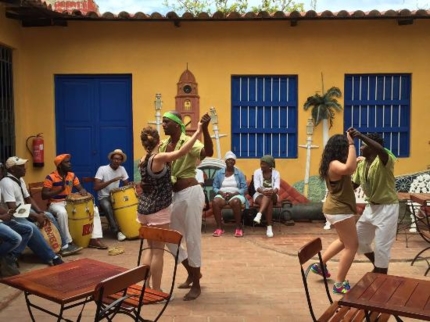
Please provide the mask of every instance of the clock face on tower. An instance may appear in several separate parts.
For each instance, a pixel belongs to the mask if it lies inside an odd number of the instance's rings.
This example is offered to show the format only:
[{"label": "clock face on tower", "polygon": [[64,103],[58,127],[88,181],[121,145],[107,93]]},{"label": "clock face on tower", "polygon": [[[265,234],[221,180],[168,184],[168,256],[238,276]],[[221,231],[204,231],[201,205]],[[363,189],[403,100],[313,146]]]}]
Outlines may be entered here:
[{"label": "clock face on tower", "polygon": [[192,89],[190,85],[186,85],[183,87],[183,91],[188,94],[192,91]]}]

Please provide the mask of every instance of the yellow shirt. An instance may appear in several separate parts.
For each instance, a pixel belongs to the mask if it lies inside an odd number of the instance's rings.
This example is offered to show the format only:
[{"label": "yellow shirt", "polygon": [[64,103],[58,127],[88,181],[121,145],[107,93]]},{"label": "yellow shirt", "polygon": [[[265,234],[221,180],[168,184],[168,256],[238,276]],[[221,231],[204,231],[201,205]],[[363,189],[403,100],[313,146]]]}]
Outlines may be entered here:
[{"label": "yellow shirt", "polygon": [[[196,163],[197,159],[200,159],[200,154],[204,146],[201,142],[197,140],[194,144],[190,151],[185,155],[178,159],[172,162],[171,168],[171,172],[172,184],[176,183],[177,178],[194,178],[196,174]],[[179,140],[174,149],[175,150],[179,150],[185,142],[189,142],[190,137],[182,133]],[[171,140],[170,138],[163,141],[159,149],[160,152],[166,152],[167,146]]]},{"label": "yellow shirt", "polygon": [[389,154],[389,158],[385,166],[380,160],[378,156],[375,159],[370,165],[368,170],[367,179],[365,173],[368,162],[365,161],[359,162],[355,173],[354,173],[352,181],[357,184],[361,185],[362,189],[370,203],[379,204],[394,204],[398,203],[397,191],[395,187],[394,166],[394,157]]}]

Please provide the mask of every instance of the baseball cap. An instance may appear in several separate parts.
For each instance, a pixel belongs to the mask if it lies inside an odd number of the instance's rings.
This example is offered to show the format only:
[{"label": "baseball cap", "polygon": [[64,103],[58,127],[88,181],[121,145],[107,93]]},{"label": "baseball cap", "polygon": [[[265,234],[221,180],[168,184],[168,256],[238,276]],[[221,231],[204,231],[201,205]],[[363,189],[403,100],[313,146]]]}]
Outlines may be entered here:
[{"label": "baseball cap", "polygon": [[27,159],[23,159],[16,156],[12,156],[6,160],[5,165],[6,169],[9,169],[13,167],[14,166],[19,165],[23,165],[29,160]]}]

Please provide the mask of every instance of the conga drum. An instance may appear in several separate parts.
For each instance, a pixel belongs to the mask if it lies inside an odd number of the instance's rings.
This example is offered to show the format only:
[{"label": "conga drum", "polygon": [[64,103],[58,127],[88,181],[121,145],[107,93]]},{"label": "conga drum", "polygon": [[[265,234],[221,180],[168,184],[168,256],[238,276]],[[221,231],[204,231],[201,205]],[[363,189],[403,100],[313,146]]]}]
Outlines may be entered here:
[{"label": "conga drum", "polygon": [[139,237],[139,230],[141,225],[136,221],[137,215],[138,200],[133,186],[125,186],[115,189],[111,190],[111,200],[112,206],[114,213],[115,218],[119,226],[122,233],[129,239],[131,239]]},{"label": "conga drum", "polygon": [[61,237],[59,232],[55,225],[50,221],[48,220],[42,228],[39,228],[45,240],[51,248],[55,253],[59,253],[61,249],[62,245]]},{"label": "conga drum", "polygon": [[88,247],[92,234],[93,228],[94,210],[94,206],[93,197],[90,193],[84,196],[78,193],[72,193],[66,197],[66,209],[68,214],[68,218],[69,230],[73,240],[76,245],[83,247]]}]

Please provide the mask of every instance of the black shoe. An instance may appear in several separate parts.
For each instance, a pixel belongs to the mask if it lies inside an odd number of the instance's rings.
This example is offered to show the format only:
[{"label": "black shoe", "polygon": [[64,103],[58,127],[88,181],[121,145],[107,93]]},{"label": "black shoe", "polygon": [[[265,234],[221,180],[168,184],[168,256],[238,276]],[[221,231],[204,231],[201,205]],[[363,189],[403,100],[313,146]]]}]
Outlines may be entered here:
[{"label": "black shoe", "polygon": [[52,260],[52,266],[56,266],[62,264],[64,264],[64,262],[60,256],[58,256]]},{"label": "black shoe", "polygon": [[6,255],[2,257],[1,256],[0,263],[1,261],[0,273],[3,277],[7,277],[16,275],[20,274],[20,272],[17,267],[16,262],[16,261],[12,256]]},{"label": "black shoe", "polygon": [[72,243],[70,243],[67,248],[61,249],[60,254],[63,256],[68,256],[78,252],[84,248],[82,247],[80,247]]}]

